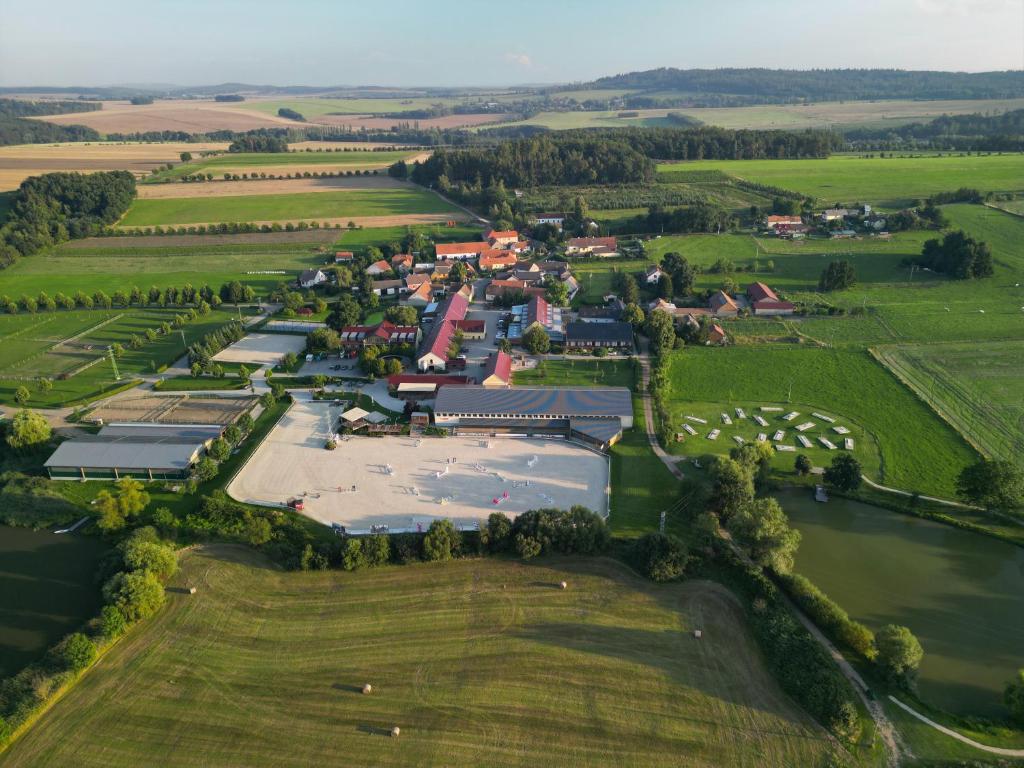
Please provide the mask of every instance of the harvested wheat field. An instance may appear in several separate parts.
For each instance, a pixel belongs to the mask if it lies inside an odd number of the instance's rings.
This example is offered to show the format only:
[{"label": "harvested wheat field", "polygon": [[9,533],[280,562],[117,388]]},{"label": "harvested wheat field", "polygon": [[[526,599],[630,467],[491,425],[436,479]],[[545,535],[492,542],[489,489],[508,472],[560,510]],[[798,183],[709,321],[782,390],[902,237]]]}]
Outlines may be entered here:
[{"label": "harvested wheat field", "polygon": [[[138,198],[143,199],[194,198],[247,195],[274,195],[309,192],[381,189],[408,189],[408,183],[385,176],[369,176],[363,177],[312,178],[245,181],[215,181],[200,183],[172,183],[140,185],[138,189]],[[308,170],[319,172],[323,171],[323,166],[314,166]],[[289,172],[293,173],[299,170],[289,166]]]},{"label": "harvested wheat field", "polygon": [[500,122],[509,118],[506,114],[485,113],[481,114],[455,114],[437,118],[423,119],[375,117],[371,115],[325,115],[310,121],[314,123],[349,128],[353,130],[366,129],[387,129],[404,124],[414,124],[423,129],[436,128],[440,129],[479,125]]},{"label": "harvested wheat field", "polygon": [[91,112],[56,115],[34,118],[57,124],[74,124],[85,125],[103,133],[125,133],[170,130],[192,133],[204,133],[216,130],[246,131],[261,128],[295,126],[299,124],[290,120],[241,108],[230,103],[186,100],[179,101],[167,100],[148,105],[133,106],[125,102],[105,102],[102,110]]},{"label": "harvested wheat field", "polygon": [[130,250],[153,248],[188,248],[198,246],[221,245],[261,245],[290,244],[294,245],[328,243],[333,243],[343,236],[338,230],[317,228],[291,232],[284,231],[252,233],[188,235],[177,235],[172,238],[165,236],[153,235],[114,237],[95,237],[68,241],[60,245],[58,253],[80,250],[89,251],[101,250],[106,251],[121,249]]},{"label": "harvested wheat field", "polygon": [[195,155],[202,151],[226,150],[227,143],[196,143],[174,142],[163,143],[119,142],[74,142],[71,143],[0,146],[0,191],[17,188],[24,179],[30,176],[59,171],[74,171],[91,172],[111,170],[128,170],[140,175],[148,174],[151,170],[169,162],[180,162],[180,154],[187,151]]},{"label": "harvested wheat field", "polygon": [[158,764],[165,767],[236,766],[287,768],[323,764],[358,766],[596,767],[815,766],[839,764],[828,736],[784,694],[769,673],[747,628],[742,608],[725,588],[703,580],[657,586],[641,580],[622,564],[607,558],[540,558],[523,563],[500,559],[468,559],[357,571],[285,572],[248,548],[216,544],[184,551],[163,611],[130,632],[8,749],[0,761],[8,768],[49,765],[114,768]]}]

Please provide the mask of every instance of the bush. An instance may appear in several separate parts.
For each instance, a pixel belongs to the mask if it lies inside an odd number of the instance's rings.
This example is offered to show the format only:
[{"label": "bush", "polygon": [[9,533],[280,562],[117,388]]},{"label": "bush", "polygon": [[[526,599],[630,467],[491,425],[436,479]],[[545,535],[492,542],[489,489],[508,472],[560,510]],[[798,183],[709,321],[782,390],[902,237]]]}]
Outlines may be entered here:
[{"label": "bush", "polygon": [[664,582],[677,578],[683,574],[689,560],[688,550],[684,542],[675,536],[659,533],[648,533],[637,540],[632,547],[632,557],[638,570],[651,580],[658,582]]},{"label": "bush", "polygon": [[[576,505],[569,510],[551,509],[531,510],[517,517],[512,526],[512,533],[516,541],[517,551],[521,540],[528,544],[526,551],[532,556],[554,552],[565,554],[598,554],[606,549],[610,541],[610,533],[606,523],[600,516],[586,508]],[[532,538],[539,545],[539,551],[533,552],[534,547],[527,543]]]},{"label": "bush", "polygon": [[407,564],[419,560],[421,556],[423,535],[412,533],[402,533],[390,536],[391,556],[394,563],[401,564]]},{"label": "bush", "polygon": [[361,539],[355,538],[349,538],[345,540],[342,549],[342,564],[344,569],[350,571],[357,570],[366,566],[367,564],[366,558],[363,552],[363,543]]},{"label": "bush", "polygon": [[880,669],[891,682],[912,689],[918,668],[923,657],[923,650],[919,642],[908,627],[890,624],[883,627],[876,636],[877,657],[876,661]]},{"label": "bush", "polygon": [[121,636],[127,630],[127,623],[124,616],[118,608],[113,605],[106,605],[101,610],[99,622],[100,630],[105,637],[111,640]]},{"label": "bush", "polygon": [[378,566],[386,564],[390,558],[390,544],[388,536],[379,534],[377,535],[372,535],[363,539],[362,548],[367,565],[372,566]]},{"label": "bush", "polygon": [[876,655],[873,632],[865,626],[852,620],[842,608],[805,577],[795,574],[778,576],[779,581],[798,606],[802,610],[839,645],[850,649],[866,660],[873,660]]},{"label": "bush", "polygon": [[424,559],[431,561],[447,561],[458,555],[461,542],[460,536],[451,520],[445,519],[438,519],[431,523],[423,540],[423,551]]},{"label": "bush", "polygon": [[161,581],[166,581],[178,571],[178,563],[174,551],[168,547],[158,543],[143,541],[128,541],[124,547],[123,558],[126,567],[132,572],[143,571],[151,573]]},{"label": "bush", "polygon": [[501,512],[494,512],[489,515],[486,528],[488,547],[491,552],[502,552],[508,550],[512,542],[512,524],[509,518]]},{"label": "bush", "polygon": [[97,650],[95,645],[88,637],[81,633],[73,633],[66,638],[62,644],[57,647],[57,654],[63,666],[70,671],[77,672],[86,668],[92,664],[97,656]]},{"label": "bush", "polygon": [[151,617],[163,605],[165,598],[163,586],[152,572],[142,570],[129,573],[121,572],[114,575],[104,586],[104,597],[107,602],[117,607],[128,623]]}]

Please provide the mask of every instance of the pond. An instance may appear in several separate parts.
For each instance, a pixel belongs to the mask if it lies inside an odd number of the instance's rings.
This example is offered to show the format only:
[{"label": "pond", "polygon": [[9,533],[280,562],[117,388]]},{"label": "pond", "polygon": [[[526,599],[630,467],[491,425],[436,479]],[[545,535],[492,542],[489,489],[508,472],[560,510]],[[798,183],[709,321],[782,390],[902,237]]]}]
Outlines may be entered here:
[{"label": "pond", "polygon": [[875,630],[890,622],[909,626],[926,651],[919,678],[919,693],[925,701],[954,713],[1003,717],[1002,689],[1018,668],[1024,667],[1024,549],[981,535],[900,514],[867,504],[836,498],[824,504],[814,502],[808,489],[781,491],[777,497],[803,538],[796,560],[796,571],[813,581],[853,617]]},{"label": "pond", "polygon": [[108,547],[98,538],[76,534],[55,535],[52,531],[0,526],[0,678],[12,675],[24,666],[40,657],[49,646],[96,614],[101,604],[100,588],[94,581],[99,562]]}]

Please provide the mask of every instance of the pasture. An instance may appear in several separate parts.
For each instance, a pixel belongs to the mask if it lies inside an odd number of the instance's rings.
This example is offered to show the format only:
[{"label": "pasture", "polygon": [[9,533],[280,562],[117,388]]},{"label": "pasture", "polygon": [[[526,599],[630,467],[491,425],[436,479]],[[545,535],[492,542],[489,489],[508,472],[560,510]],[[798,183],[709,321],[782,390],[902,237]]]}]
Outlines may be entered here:
[{"label": "pasture", "polygon": [[806,488],[779,493],[779,500],[803,538],[796,560],[795,571],[811,579],[855,618],[876,631],[888,622],[908,625],[923,645],[924,657],[918,680],[919,694],[926,703],[956,713],[1003,718],[1002,687],[1021,665],[1024,642],[1024,612],[1020,598],[1024,587],[1024,550],[995,539],[847,499],[833,498],[826,504],[815,503]]},{"label": "pasture", "polygon": [[[674,428],[685,422],[684,418],[699,403],[715,404],[732,415],[732,408],[775,403],[805,414],[814,411],[845,418],[862,430],[856,442],[874,442],[877,464],[864,452],[865,472],[876,481],[905,490],[953,498],[956,474],[978,456],[965,440],[865,351],[839,348],[828,350],[791,345],[763,345],[720,348],[690,347],[672,356],[669,372],[672,388],[669,405]],[[683,448],[673,448],[673,452],[684,453]],[[786,433],[792,439],[792,427]]]},{"label": "pasture", "polygon": [[286,194],[136,200],[119,223],[125,227],[138,227],[230,222],[276,223],[294,221],[322,221],[346,223],[351,220],[369,219],[381,224],[424,223],[451,218],[465,218],[466,214],[429,191],[409,185],[405,189],[351,190]]},{"label": "pasture", "polygon": [[95,613],[101,602],[95,573],[107,547],[99,538],[80,535],[55,535],[49,530],[32,530],[27,528],[0,526],[0,639],[0,679],[12,675],[37,658],[65,634],[74,630]]},{"label": "pasture", "polygon": [[[158,330],[162,322],[171,322],[179,309],[127,309],[62,311],[48,313],[0,316],[0,337],[6,338],[0,356],[0,402],[11,403],[18,387],[25,386],[31,391],[30,406],[49,407],[70,404],[119,386],[106,350],[114,343],[121,343],[126,349],[116,364],[124,384],[139,374],[155,373],[160,366],[172,363],[185,353],[186,345],[233,320],[233,312],[216,310],[167,334],[161,334],[138,349],[128,348],[131,335],[142,335],[148,329]],[[34,381],[41,377],[53,378],[53,388],[48,391],[38,391]]]},{"label": "pasture", "polygon": [[986,155],[929,155],[911,157],[869,158],[857,155],[837,155],[824,159],[788,160],[749,160],[729,161],[711,160],[665,163],[658,166],[659,172],[718,170],[750,181],[782,188],[808,195],[828,204],[835,202],[852,203],[862,201],[884,208],[901,208],[937,193],[970,186],[985,192],[1015,191],[1024,190],[1024,154]]},{"label": "pasture", "polygon": [[1024,340],[1008,341],[883,346],[875,350],[876,357],[971,442],[980,452],[989,457],[1018,462],[1024,461]]},{"label": "pasture", "polygon": [[[0,758],[5,768],[44,764],[115,768],[144,764],[156,753],[167,768],[213,764],[306,766],[328,754],[343,755],[346,766],[401,766],[435,764],[506,766],[690,766],[755,764],[766,767],[826,765],[833,747],[823,731],[792,703],[765,669],[733,596],[707,581],[653,586],[613,560],[562,558],[521,563],[490,559],[390,567],[364,572],[284,573],[250,550],[219,545],[186,552],[165,609],[116,647]],[[185,585],[197,586],[197,595],[182,594]],[[393,725],[402,729],[398,739],[388,736]],[[373,695],[359,691],[369,681]]]},{"label": "pasture", "polygon": [[113,170],[128,170],[138,175],[144,175],[169,162],[180,163],[180,153],[186,151],[196,154],[202,151],[225,150],[227,143],[194,143],[178,142],[156,143],[130,142],[70,142],[66,143],[0,146],[0,191],[16,189],[26,177],[60,171],[91,172]]}]

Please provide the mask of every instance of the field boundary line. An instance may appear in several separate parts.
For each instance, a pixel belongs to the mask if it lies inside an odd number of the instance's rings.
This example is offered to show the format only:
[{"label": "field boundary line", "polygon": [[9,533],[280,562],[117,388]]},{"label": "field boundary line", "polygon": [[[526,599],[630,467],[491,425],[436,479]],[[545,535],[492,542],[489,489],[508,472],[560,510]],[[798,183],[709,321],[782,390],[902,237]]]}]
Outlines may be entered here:
[{"label": "field boundary line", "polygon": [[934,721],[919,713],[908,705],[889,694],[888,699],[909,714],[936,730],[972,747],[994,754],[1010,757],[1024,757],[1024,749],[1014,749],[988,746],[976,741]]},{"label": "field boundary line", "polygon": [[50,348],[46,351],[51,351],[62,345],[75,341],[105,326],[122,318],[126,314],[122,312],[117,314],[90,327],[73,336],[67,338],[57,342]]},{"label": "field boundary line", "polygon": [[[984,511],[982,508],[956,501],[918,494],[916,494],[919,499],[961,509],[966,509],[978,511]],[[905,497],[914,497],[915,493],[882,485],[873,481],[865,475],[861,474],[861,479],[873,489]]]}]

